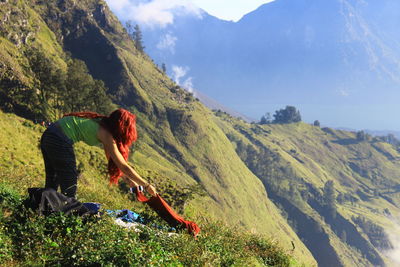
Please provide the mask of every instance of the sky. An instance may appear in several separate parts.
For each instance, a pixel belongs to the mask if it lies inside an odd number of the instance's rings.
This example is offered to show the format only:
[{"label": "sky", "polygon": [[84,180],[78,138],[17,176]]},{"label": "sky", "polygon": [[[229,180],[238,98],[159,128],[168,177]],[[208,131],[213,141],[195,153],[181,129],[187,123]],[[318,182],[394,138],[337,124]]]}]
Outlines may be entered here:
[{"label": "sky", "polygon": [[201,9],[212,15],[224,20],[237,21],[246,14],[256,9],[263,4],[273,1],[274,0],[105,0],[112,10],[121,20],[132,20],[138,22],[141,26],[154,27],[159,27],[163,28],[169,24],[173,24],[175,15],[180,14],[191,14],[195,16],[201,17],[202,13]]}]

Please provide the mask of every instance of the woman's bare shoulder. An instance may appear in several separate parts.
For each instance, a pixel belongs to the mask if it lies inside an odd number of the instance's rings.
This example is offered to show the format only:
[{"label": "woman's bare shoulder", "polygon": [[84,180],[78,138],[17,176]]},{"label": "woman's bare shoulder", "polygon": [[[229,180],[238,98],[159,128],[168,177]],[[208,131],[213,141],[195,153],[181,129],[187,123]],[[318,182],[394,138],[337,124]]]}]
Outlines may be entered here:
[{"label": "woman's bare shoulder", "polygon": [[97,138],[104,144],[106,142],[110,142],[112,143],[114,141],[112,136],[107,129],[106,129],[100,125],[98,130],[97,133]]}]

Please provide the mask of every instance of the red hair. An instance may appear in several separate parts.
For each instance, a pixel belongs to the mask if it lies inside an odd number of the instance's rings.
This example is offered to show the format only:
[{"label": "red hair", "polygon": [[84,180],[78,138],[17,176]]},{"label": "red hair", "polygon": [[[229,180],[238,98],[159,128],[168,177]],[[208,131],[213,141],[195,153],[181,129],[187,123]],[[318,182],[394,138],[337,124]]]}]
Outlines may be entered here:
[{"label": "red hair", "polygon": [[[108,117],[94,112],[84,112],[68,113],[63,116],[73,116],[92,119],[101,118],[100,125],[108,131],[112,135],[120,153],[121,153],[125,160],[128,160],[129,153],[129,149],[133,142],[137,140],[136,120],[136,116],[128,111],[124,109],[120,108],[111,113]],[[108,171],[110,175],[110,184],[117,184],[119,179],[123,173],[117,166],[110,157],[108,160]]]}]

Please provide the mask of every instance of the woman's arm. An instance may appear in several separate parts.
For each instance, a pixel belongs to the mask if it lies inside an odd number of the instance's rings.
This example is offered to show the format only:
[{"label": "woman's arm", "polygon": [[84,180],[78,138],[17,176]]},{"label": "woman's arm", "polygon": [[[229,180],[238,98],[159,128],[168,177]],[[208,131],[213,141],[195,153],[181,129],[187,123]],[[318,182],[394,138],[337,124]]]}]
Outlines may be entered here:
[{"label": "woman's arm", "polygon": [[106,155],[110,157],[116,165],[125,175],[123,178],[128,184],[130,187],[134,187],[138,185],[142,185],[151,195],[155,196],[157,193],[154,187],[140,176],[127,162],[119,151],[115,141],[112,136],[108,131],[101,127],[100,127],[98,132],[97,137],[103,144]]}]

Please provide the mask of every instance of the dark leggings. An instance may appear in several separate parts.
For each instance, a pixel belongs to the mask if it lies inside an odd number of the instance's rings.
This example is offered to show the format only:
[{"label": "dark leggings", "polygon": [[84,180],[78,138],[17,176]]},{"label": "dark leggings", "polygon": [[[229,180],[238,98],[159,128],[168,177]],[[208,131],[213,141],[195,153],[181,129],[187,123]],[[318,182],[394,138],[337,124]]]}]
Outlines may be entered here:
[{"label": "dark leggings", "polygon": [[52,124],[43,134],[41,140],[41,149],[43,156],[45,165],[46,179],[45,187],[57,190],[60,185],[61,189],[61,192],[68,197],[75,197],[77,186],[77,179],[78,175],[75,156],[73,148],[73,142],[63,133],[61,129],[54,124]]}]

